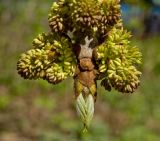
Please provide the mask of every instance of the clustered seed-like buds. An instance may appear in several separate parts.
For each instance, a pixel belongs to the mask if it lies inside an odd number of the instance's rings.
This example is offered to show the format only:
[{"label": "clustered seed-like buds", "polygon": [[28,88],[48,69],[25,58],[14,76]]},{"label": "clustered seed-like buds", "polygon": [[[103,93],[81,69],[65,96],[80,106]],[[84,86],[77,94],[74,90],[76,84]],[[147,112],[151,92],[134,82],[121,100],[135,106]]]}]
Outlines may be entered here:
[{"label": "clustered seed-like buds", "polygon": [[139,79],[141,72],[136,69],[136,66],[141,63],[141,54],[137,47],[132,46],[129,41],[131,36],[130,33],[123,29],[123,24],[122,24],[119,0],[59,0],[53,3],[48,19],[51,32],[47,34],[45,33],[39,34],[33,41],[33,46],[34,48],[22,54],[17,64],[18,73],[25,79],[36,79],[40,78],[48,81],[49,83],[56,84],[70,76],[74,76],[74,82],[76,102],[77,111],[84,124],[85,130],[89,125],[94,113],[94,102],[96,101],[97,93],[97,80],[101,80],[101,84],[105,89],[109,91],[113,88],[122,93],[131,93],[136,90],[140,83]]},{"label": "clustered seed-like buds", "polygon": [[17,69],[19,74],[26,79],[32,79],[43,78],[45,74],[44,71],[45,68],[48,62],[45,62],[46,58],[46,52],[45,54],[44,50],[36,49],[32,49],[28,51],[27,52],[22,54],[17,64]]},{"label": "clustered seed-like buds", "polygon": [[87,1],[87,0],[84,1],[80,0],[81,1],[77,1],[72,7],[73,7],[73,11],[71,15],[72,20],[73,22],[76,26],[78,28],[83,31],[84,30],[86,30],[86,27],[89,28],[97,27],[98,25],[98,19],[99,21],[101,17],[100,16],[100,5],[94,0]]},{"label": "clustered seed-like buds", "polygon": [[117,59],[115,60],[117,61],[111,61],[109,62],[109,66],[107,72],[108,78],[110,82],[110,83],[112,86],[113,87],[120,92],[125,93],[131,93],[135,91],[139,85],[140,81],[139,82],[139,78],[141,74],[142,73],[138,71],[134,66],[123,63],[125,64],[123,64],[121,60]]},{"label": "clustered seed-like buds", "polygon": [[132,47],[129,42],[129,38],[131,37],[130,33],[129,33],[121,28],[113,28],[108,34],[106,41],[99,46],[97,47],[95,57],[97,61],[99,71],[102,76],[104,76],[102,81],[101,85],[105,87],[105,89],[110,91],[113,86],[116,90],[117,90],[124,93],[130,93],[134,92],[137,88],[139,84],[139,78],[141,74],[141,72],[136,69],[135,66],[136,65],[141,63],[141,54],[138,49],[137,47]]},{"label": "clustered seed-like buds", "polygon": [[58,42],[57,40],[53,42],[55,43],[53,44],[56,50],[59,55],[56,60],[50,68],[46,70],[47,73],[46,78],[48,81],[49,82],[55,84],[60,82],[65,79],[69,76],[73,76],[76,68],[76,58],[74,54],[73,53],[72,49],[69,45],[68,39],[64,38],[60,38],[62,39]]},{"label": "clustered seed-like buds", "polygon": [[51,28],[54,32],[58,32],[63,30],[63,25],[62,21],[63,23],[63,18],[62,18],[58,15],[56,15],[50,18],[49,19],[50,26]]},{"label": "clustered seed-like buds", "polygon": [[117,23],[120,19],[121,15],[120,12],[120,8],[119,1],[117,0],[103,0],[101,4],[101,14],[99,22],[99,30],[100,28],[99,32],[100,31],[104,34],[108,31],[109,31],[110,28],[116,24],[117,24]]},{"label": "clustered seed-like buds", "polygon": [[53,2],[53,4],[51,8],[51,10],[49,14],[48,21],[49,21],[49,25],[52,31],[55,32],[62,32],[64,29],[64,19],[63,21],[64,15],[65,13],[62,12],[63,8],[62,10],[64,2],[63,0],[59,1],[57,4],[57,2]]},{"label": "clustered seed-like buds", "polygon": [[71,44],[66,37],[61,37],[55,34],[50,33],[46,34],[43,33],[38,35],[38,37],[33,40],[33,46],[36,48],[30,50],[25,53],[22,54],[18,62],[17,67],[18,73],[23,77],[27,79],[36,79],[41,78],[46,80],[51,83],[55,84],[60,82],[65,79],[69,76],[73,76],[75,71],[76,65],[76,59],[71,47],[70,48]]},{"label": "clustered seed-like buds", "polygon": [[46,80],[51,83],[54,84],[56,84],[67,78],[68,76],[72,76],[75,74],[73,73],[75,68],[69,63],[60,64],[54,63],[51,67],[46,70]]},{"label": "clustered seed-like buds", "polygon": [[91,31],[96,32],[99,34],[105,34],[105,32],[109,30],[109,28],[118,22],[120,18],[120,8],[119,1],[117,0],[108,1],[104,0],[105,1],[89,0],[64,0],[66,1],[60,0],[62,1],[55,2],[53,3],[49,16],[49,24],[53,32],[66,33],[75,29],[75,31],[82,32]]}]

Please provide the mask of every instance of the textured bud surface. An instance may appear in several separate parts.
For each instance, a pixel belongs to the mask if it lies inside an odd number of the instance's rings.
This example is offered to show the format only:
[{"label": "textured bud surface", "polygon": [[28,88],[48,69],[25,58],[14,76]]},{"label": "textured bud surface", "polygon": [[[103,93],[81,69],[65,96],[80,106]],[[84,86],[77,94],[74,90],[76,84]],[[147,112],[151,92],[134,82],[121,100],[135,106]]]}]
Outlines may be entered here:
[{"label": "textured bud surface", "polygon": [[123,22],[122,24],[119,0],[58,0],[57,2],[53,2],[48,18],[49,25],[51,30],[49,33],[40,33],[33,41],[33,48],[21,55],[17,64],[17,71],[24,79],[38,79],[40,78],[45,80],[52,84],[57,84],[71,76],[74,78],[74,84],[76,104],[77,111],[86,129],[91,122],[94,112],[94,106],[97,96],[97,80],[101,80],[101,84],[106,90],[111,91],[113,88],[118,91],[124,93],[132,93],[136,90],[140,83],[141,72],[136,68],[141,62],[142,56],[138,48],[131,45],[129,39],[130,41],[131,34],[123,29]]},{"label": "textured bud surface", "polygon": [[76,106],[77,112],[80,117],[82,120],[84,124],[84,130],[86,130],[89,126],[93,117],[94,111],[94,99],[92,95],[90,94],[86,97],[83,96],[82,93],[77,97],[76,102]]},{"label": "textured bud surface", "polygon": [[46,80],[51,83],[55,84],[60,82],[65,79],[69,76],[73,76],[75,71],[76,65],[76,58],[72,50],[71,45],[68,39],[65,37],[50,33],[46,34],[43,33],[38,35],[38,37],[33,40],[33,45],[36,49],[32,49],[21,55],[21,56],[18,62],[17,67],[18,73],[23,77],[27,79],[36,79],[41,78]]},{"label": "textured bud surface", "polygon": [[125,93],[131,93],[135,91],[139,85],[139,78],[141,74],[135,67],[137,65],[141,63],[141,54],[138,49],[137,47],[133,47],[130,45],[129,38],[131,37],[130,33],[129,33],[121,28],[120,29],[116,28],[113,28],[108,34],[108,36],[105,41],[104,43],[97,47],[96,52],[95,58],[96,58],[99,69],[98,69],[100,73],[105,76],[101,83],[101,85],[105,87],[105,89],[110,91],[112,86],[113,87],[120,92]]}]

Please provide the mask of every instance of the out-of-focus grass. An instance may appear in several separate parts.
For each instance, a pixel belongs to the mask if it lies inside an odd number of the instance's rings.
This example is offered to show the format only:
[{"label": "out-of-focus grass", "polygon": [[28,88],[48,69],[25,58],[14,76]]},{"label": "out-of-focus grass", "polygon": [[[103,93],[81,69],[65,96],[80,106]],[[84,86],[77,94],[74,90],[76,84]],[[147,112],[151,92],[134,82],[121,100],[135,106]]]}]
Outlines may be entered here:
[{"label": "out-of-focus grass", "polygon": [[0,5],[0,29],[1,33],[0,42],[0,109],[0,140],[5,141],[64,141],[68,140],[73,141],[78,141],[82,140],[87,141],[136,141],[159,141],[160,135],[160,96],[159,92],[160,72],[160,50],[159,46],[160,38],[156,37],[151,37],[147,39],[133,39],[132,43],[140,48],[143,54],[143,65],[139,68],[143,73],[141,79],[141,85],[135,94],[120,94],[114,91],[108,92],[99,86],[98,89],[98,99],[96,103],[96,107],[95,116],[89,132],[88,134],[83,134],[80,132],[83,127],[77,117],[74,105],[73,86],[73,79],[67,79],[61,84],[54,86],[42,80],[36,81],[23,80],[16,72],[16,63],[21,52],[23,52],[31,47],[32,39],[39,33],[43,31],[49,31],[47,21],[47,16],[52,0],[46,2],[42,0],[10,1],[1,0]]}]

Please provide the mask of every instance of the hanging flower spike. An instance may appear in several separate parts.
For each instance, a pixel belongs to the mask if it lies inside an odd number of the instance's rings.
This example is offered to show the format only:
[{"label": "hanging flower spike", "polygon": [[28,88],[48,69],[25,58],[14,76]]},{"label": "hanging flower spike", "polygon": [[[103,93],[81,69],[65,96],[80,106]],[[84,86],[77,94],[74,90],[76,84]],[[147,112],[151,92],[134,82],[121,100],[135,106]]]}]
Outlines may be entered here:
[{"label": "hanging flower spike", "polygon": [[48,33],[39,34],[33,41],[33,48],[21,55],[17,64],[17,71],[24,79],[43,79],[52,84],[57,84],[71,76],[74,80],[75,99],[77,112],[84,125],[84,132],[87,130],[92,120],[94,113],[94,103],[96,102],[97,94],[97,80],[101,80],[101,84],[106,90],[111,91],[113,88],[122,93],[132,93],[136,90],[140,83],[139,77],[140,79],[141,72],[137,70],[136,66],[140,64],[142,56],[137,47],[131,46],[130,41],[131,34],[123,29],[123,24],[121,18],[120,7],[119,0],[59,0],[53,3],[48,18],[49,24],[51,31]]}]

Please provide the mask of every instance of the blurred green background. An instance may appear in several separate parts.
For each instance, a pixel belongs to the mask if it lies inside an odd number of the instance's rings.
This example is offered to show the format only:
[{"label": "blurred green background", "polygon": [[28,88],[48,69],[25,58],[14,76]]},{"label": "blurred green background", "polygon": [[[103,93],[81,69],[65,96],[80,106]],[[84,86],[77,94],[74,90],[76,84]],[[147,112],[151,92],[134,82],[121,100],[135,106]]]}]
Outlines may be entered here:
[{"label": "blurred green background", "polygon": [[[156,32],[156,35],[146,33],[146,28],[143,20],[145,13],[140,13],[141,17],[135,16],[129,23],[124,24],[135,34],[131,44],[139,46],[143,54],[143,63],[140,68],[143,73],[141,80],[141,85],[137,91],[133,94],[123,94],[113,91],[109,93],[99,86],[98,89],[98,99],[95,105],[96,106],[95,115],[90,129],[88,134],[81,134],[82,125],[77,116],[74,104],[73,79],[68,79],[62,83],[56,86],[49,84],[45,81],[41,80],[35,81],[24,80],[17,74],[16,65],[18,59],[21,53],[31,48],[32,44],[32,39],[37,36],[37,34],[45,31],[48,32],[49,28],[47,18],[48,13],[53,0],[0,0],[0,141],[83,141],[160,141],[160,46],[160,38]],[[141,11],[146,11],[146,7],[143,5]]]}]

